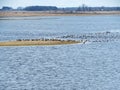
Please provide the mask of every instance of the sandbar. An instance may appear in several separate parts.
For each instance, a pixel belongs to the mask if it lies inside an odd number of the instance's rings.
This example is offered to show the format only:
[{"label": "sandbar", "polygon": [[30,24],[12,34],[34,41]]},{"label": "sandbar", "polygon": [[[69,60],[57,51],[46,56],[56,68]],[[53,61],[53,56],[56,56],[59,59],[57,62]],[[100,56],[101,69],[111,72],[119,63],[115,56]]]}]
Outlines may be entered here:
[{"label": "sandbar", "polygon": [[81,43],[79,41],[69,40],[61,40],[51,41],[53,40],[45,41],[40,40],[38,41],[6,41],[0,42],[0,46],[34,46],[39,45],[37,46],[51,45],[61,45],[72,44]]}]

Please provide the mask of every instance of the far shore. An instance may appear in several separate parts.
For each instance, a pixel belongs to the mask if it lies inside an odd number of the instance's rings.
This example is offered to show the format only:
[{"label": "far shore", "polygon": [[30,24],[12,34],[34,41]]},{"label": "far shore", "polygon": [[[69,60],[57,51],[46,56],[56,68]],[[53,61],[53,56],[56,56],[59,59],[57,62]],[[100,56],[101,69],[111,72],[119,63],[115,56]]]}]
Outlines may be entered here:
[{"label": "far shore", "polygon": [[67,12],[53,11],[0,11],[0,17],[21,17],[36,16],[79,16],[94,15],[120,15],[120,11],[88,11],[90,12],[87,11],[83,12],[85,11],[79,12]]},{"label": "far shore", "polygon": [[8,41],[0,42],[0,46],[34,46],[39,45],[37,46],[51,45],[60,45],[73,44],[81,43],[82,42],[71,40],[54,40],[56,41],[49,40],[45,41],[41,40],[37,41],[33,41],[29,40],[31,41]]}]

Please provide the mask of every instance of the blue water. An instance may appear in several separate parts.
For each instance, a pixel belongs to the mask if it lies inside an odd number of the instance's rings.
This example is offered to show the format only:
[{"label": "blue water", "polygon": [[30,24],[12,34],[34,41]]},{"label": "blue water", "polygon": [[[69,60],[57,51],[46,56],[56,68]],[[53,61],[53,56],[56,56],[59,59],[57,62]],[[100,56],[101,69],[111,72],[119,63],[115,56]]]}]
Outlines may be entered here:
[{"label": "blue water", "polygon": [[[94,42],[83,44],[64,45],[52,46],[37,46],[7,47],[0,47],[0,90],[120,90],[120,41],[100,42]],[[56,16],[58,17],[52,16],[54,17],[19,17],[15,18],[15,17],[10,18],[10,17],[0,19],[0,40],[3,41],[10,40],[14,40],[20,38],[34,38],[49,37],[49,38],[53,37],[63,36],[67,34],[74,34],[104,32],[108,31],[113,32],[120,32],[120,16]]]},{"label": "blue water", "polygon": [[[16,17],[11,18],[7,17],[9,18],[0,19],[0,40],[12,40],[22,38],[33,38],[50,37],[55,37],[60,35],[73,34],[85,33],[92,32],[112,31],[119,31],[120,29],[120,16],[58,16],[54,17],[55,16],[51,17],[26,17],[22,18],[20,17],[14,18]],[[11,20],[12,19],[14,20]]]}]

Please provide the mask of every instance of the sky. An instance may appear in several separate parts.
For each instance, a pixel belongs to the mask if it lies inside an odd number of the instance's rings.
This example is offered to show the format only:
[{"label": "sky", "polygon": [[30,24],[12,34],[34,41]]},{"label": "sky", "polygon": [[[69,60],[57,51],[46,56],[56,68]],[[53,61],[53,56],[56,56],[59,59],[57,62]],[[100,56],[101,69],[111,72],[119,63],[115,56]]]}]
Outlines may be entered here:
[{"label": "sky", "polygon": [[0,8],[2,8],[4,6],[9,6],[15,8],[19,7],[32,6],[38,5],[41,6],[50,6],[65,7],[77,7],[82,5],[83,4],[87,5],[88,6],[110,6],[108,7],[113,6],[120,6],[120,0],[0,0]]}]

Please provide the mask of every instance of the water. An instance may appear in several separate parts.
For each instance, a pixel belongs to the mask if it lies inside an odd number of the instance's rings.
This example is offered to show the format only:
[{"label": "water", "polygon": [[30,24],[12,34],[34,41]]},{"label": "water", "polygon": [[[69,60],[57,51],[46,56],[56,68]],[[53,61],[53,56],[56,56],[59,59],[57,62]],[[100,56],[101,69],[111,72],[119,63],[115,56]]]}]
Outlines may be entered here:
[{"label": "water", "polygon": [[[0,47],[0,90],[57,90],[120,90],[120,52],[119,54],[120,48],[120,42],[118,39],[117,41],[103,42],[94,42],[83,44],[64,45],[52,46],[38,46],[6,47]],[[56,16],[51,17],[24,17],[24,19],[20,17],[6,18],[0,20],[0,40],[3,41],[10,40],[14,40],[20,38],[37,38],[46,37],[53,38],[66,35],[68,34],[72,35],[72,34],[93,33],[104,32],[108,31],[112,32],[120,32],[120,16]]]},{"label": "water", "polygon": [[120,27],[120,17],[118,16],[55,16],[51,17],[25,17],[23,18],[19,17],[17,18],[13,17],[12,20],[9,18],[0,19],[0,38],[1,42],[3,40],[10,40],[22,38],[33,38],[50,37],[54,37],[68,34],[76,34],[83,33],[94,32],[111,31],[119,31]]}]

